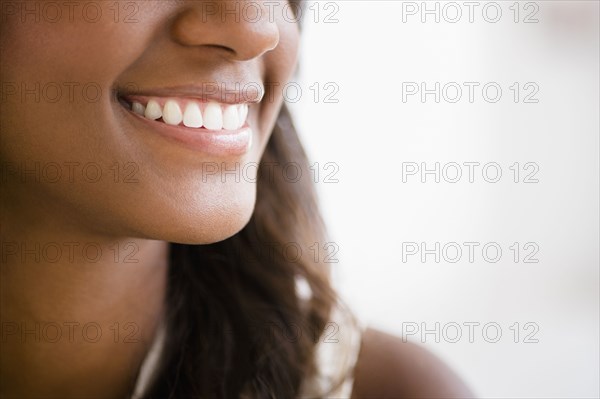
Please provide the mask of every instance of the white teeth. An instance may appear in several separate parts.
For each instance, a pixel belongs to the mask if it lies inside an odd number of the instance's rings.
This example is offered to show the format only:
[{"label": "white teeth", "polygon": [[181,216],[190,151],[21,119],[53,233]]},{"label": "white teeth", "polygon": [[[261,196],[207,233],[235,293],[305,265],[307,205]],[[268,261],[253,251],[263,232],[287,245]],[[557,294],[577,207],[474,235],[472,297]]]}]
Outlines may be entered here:
[{"label": "white teeth", "polygon": [[187,106],[184,113],[183,118],[183,122],[186,127],[197,128],[202,127],[203,123],[202,113],[198,104],[194,102],[190,102]]},{"label": "white teeth", "polygon": [[214,102],[209,102],[204,111],[204,127],[210,130],[221,130],[223,127],[223,116],[222,112],[221,107],[218,103]]},{"label": "white teeth", "polygon": [[162,111],[160,105],[154,100],[150,100],[147,105],[144,113],[145,117],[152,120],[156,120],[162,117]]},{"label": "white teeth", "polygon": [[173,125],[178,125],[182,122],[183,118],[181,110],[179,106],[176,101],[172,100],[167,100],[164,107],[163,112],[163,120],[166,124]]},{"label": "white teeth", "polygon": [[248,113],[248,104],[241,104],[239,107],[239,125],[238,127],[240,128],[245,124]]},{"label": "white teeth", "polygon": [[146,107],[142,104],[138,102],[133,102],[132,107],[132,111],[137,114],[140,115],[144,116]]},{"label": "white teeth", "polygon": [[226,105],[223,114],[223,129],[230,130],[234,130],[239,128],[239,117],[238,110],[236,105]]},{"label": "white teeth", "polygon": [[194,101],[184,100],[185,108],[181,106],[177,99],[170,98],[166,100],[163,107],[160,106],[159,99],[150,99],[146,105],[137,101],[131,103],[132,112],[151,120],[157,120],[161,118],[164,123],[175,126],[180,125],[183,121],[183,125],[190,128],[199,128],[204,127],[209,130],[236,130],[241,128],[245,125],[249,110],[248,104],[240,104],[236,105],[222,104],[213,101],[204,105]]}]

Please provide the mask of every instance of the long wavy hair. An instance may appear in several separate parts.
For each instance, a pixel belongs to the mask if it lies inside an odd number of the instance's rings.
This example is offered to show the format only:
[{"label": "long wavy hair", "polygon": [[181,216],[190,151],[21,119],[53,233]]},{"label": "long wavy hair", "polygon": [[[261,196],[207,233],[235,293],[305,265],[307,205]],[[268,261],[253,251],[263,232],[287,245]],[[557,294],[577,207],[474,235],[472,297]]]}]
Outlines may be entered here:
[{"label": "long wavy hair", "polygon": [[[316,372],[315,347],[328,321],[336,297],[330,285],[327,265],[318,257],[311,256],[310,247],[315,244],[322,246],[325,241],[325,230],[318,208],[307,159],[291,120],[288,110],[283,106],[261,161],[257,182],[257,202],[253,217],[244,229],[229,239],[211,245],[189,245],[171,244],[167,299],[166,332],[168,337],[156,377],[145,398],[150,399],[183,398],[293,398],[298,395],[303,380]],[[276,169],[291,164],[302,171],[302,178],[292,180]],[[297,291],[299,280],[310,288],[308,297]],[[289,251],[292,246],[295,250],[292,256]]]}]

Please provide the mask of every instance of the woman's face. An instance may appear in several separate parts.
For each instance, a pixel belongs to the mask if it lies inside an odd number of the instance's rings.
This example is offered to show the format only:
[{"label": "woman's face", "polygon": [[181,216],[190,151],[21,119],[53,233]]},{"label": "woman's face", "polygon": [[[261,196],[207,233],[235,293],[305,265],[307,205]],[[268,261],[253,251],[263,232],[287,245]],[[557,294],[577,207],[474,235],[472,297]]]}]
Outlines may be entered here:
[{"label": "woman's face", "polygon": [[[0,114],[2,175],[7,201],[15,212],[46,212],[45,218],[67,221],[71,227],[93,228],[95,232],[120,237],[134,236],[186,243],[208,243],[222,240],[238,232],[250,218],[254,207],[256,169],[283,101],[281,88],[291,78],[296,62],[299,32],[286,2],[238,1],[191,1],[173,0],[56,2],[44,1],[2,2],[0,28],[2,97]],[[25,204],[35,204],[35,209],[25,209]],[[244,123],[245,105],[249,111]]]}]

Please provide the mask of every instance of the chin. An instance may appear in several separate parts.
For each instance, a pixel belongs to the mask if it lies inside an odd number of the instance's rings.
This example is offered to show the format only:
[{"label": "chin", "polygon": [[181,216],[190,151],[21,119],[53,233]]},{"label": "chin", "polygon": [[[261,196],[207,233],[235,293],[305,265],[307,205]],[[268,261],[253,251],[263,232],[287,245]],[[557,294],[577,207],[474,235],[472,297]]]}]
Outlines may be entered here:
[{"label": "chin", "polygon": [[248,223],[253,215],[255,203],[255,190],[251,193],[245,193],[242,199],[216,199],[210,202],[205,201],[193,207],[180,207],[169,212],[150,213],[143,218],[150,223],[140,227],[136,235],[147,238],[181,244],[198,245],[210,244],[226,240],[241,231]]}]

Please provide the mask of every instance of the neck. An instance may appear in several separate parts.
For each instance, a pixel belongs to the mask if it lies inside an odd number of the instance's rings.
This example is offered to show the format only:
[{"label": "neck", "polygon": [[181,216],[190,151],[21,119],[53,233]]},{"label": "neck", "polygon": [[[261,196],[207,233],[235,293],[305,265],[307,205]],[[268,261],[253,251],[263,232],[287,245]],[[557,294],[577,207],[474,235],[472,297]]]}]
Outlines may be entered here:
[{"label": "neck", "polygon": [[84,231],[58,221],[58,217],[38,214],[32,219],[33,212],[8,211],[3,203],[1,227],[0,314],[2,330],[0,345],[0,397],[124,397],[132,388],[140,366],[156,332],[164,310],[168,246],[166,242],[112,236]]}]

